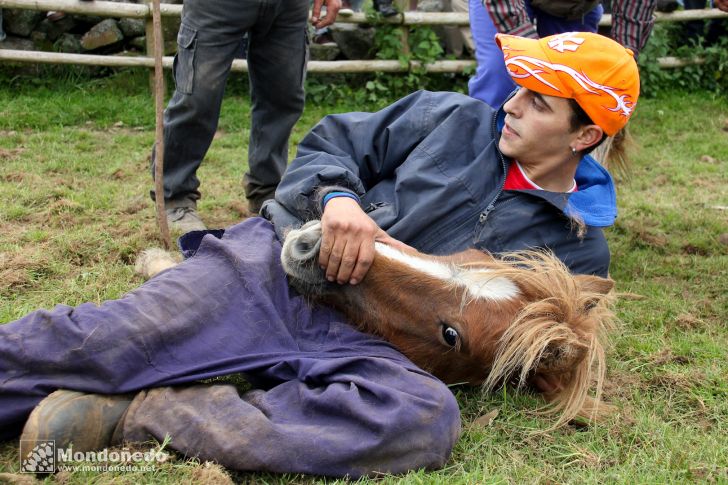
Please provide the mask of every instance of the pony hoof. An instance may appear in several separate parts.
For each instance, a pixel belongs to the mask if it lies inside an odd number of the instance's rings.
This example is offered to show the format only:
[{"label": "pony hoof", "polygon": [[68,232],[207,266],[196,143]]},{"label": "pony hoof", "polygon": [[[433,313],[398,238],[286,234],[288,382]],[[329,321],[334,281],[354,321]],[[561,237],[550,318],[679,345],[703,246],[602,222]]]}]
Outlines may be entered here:
[{"label": "pony hoof", "polygon": [[149,279],[157,274],[165,270],[175,266],[179,263],[178,258],[168,252],[158,248],[150,248],[141,252],[137,258],[135,265],[135,273],[142,275],[145,279]]}]

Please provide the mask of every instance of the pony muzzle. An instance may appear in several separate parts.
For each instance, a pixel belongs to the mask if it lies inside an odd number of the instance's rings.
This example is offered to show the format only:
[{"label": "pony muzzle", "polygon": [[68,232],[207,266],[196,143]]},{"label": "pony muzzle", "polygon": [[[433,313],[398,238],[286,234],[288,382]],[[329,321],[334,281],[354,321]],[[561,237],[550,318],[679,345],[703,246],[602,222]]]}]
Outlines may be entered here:
[{"label": "pony muzzle", "polygon": [[323,271],[318,266],[318,259],[321,242],[321,225],[320,221],[310,221],[302,226],[300,229],[291,230],[286,236],[281,253],[281,260],[284,270],[289,276],[301,280],[306,283],[313,284],[322,283],[325,279]]}]

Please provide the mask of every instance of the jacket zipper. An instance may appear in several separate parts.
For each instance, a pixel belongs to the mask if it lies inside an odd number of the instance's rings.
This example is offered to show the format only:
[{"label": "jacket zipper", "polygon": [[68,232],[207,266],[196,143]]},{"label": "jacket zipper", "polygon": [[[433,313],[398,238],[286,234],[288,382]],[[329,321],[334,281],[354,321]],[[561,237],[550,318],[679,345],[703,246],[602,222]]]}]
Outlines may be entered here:
[{"label": "jacket zipper", "polygon": [[[503,176],[503,180],[496,195],[481,213],[479,217],[479,223],[484,224],[489,214],[495,207],[495,203],[502,193],[504,189],[507,172],[506,162],[496,143],[495,149],[501,162]],[[492,121],[492,137],[495,142],[497,139],[496,126],[498,110],[493,112]]]},{"label": "jacket zipper", "polygon": [[[495,148],[501,163],[503,176],[503,180],[496,195],[479,215],[478,220],[481,224],[485,222],[489,214],[495,207],[496,202],[502,193],[504,188],[507,169],[505,160],[502,154],[496,144]],[[447,234],[453,229],[458,228],[472,220],[474,214],[472,213],[463,218],[455,220],[444,226],[438,231],[438,235]],[[496,141],[496,123],[498,112],[497,110],[493,112],[492,118],[491,129],[493,140]],[[431,246],[436,246],[443,238],[441,235]],[[419,238],[412,243],[418,248]],[[422,251],[427,251],[429,248],[422,247]]]}]

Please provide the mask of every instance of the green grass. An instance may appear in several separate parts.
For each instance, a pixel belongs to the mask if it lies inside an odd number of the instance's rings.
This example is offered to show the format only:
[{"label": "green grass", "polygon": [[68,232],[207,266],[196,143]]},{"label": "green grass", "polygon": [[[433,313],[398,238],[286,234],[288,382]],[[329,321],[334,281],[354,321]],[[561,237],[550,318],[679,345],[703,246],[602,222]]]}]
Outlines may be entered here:
[{"label": "green grass", "polygon": [[[468,389],[455,389],[463,414],[464,432],[446,469],[379,479],[384,483],[643,483],[728,482],[728,329],[728,144],[728,101],[696,93],[676,92],[641,101],[631,130],[641,148],[633,158],[633,174],[618,181],[620,216],[615,227],[607,231],[613,255],[611,271],[622,297],[616,305],[622,324],[610,353],[607,397],[621,412],[607,423],[589,428],[568,427],[543,435],[532,434],[550,424],[532,413],[539,401],[533,396],[513,394],[510,389],[490,396]],[[123,73],[94,82],[70,78],[56,84],[18,80],[0,84],[0,283],[0,322],[10,322],[37,308],[116,298],[141,283],[131,267],[138,251],[159,244],[149,192],[148,156],[153,138],[153,106],[143,73]],[[242,88],[234,89],[225,102],[218,135],[199,174],[202,182],[201,214],[212,227],[235,224],[246,212],[240,181],[245,168],[249,102]],[[243,483],[307,483],[324,481],[309,477],[234,473],[177,457],[151,474],[77,472],[47,479],[61,483],[203,483],[228,477]],[[317,120],[329,112],[363,109],[345,104],[334,106],[308,106],[292,137],[293,147]],[[0,444],[0,473],[18,471],[17,443]],[[474,426],[475,418],[497,409],[499,414],[488,427]]]}]

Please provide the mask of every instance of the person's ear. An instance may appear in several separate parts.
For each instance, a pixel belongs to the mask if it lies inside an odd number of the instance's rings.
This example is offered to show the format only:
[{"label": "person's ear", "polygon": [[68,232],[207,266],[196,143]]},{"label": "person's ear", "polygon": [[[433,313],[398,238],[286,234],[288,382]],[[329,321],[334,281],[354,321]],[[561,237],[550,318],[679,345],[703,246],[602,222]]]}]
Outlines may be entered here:
[{"label": "person's ear", "polygon": [[573,145],[576,151],[580,152],[598,143],[602,138],[604,133],[602,128],[594,124],[586,125],[580,128],[578,135]]}]

